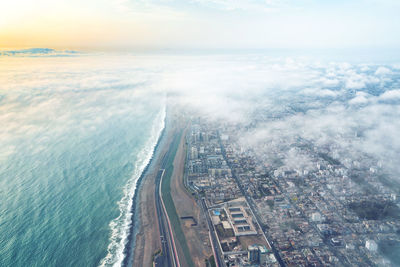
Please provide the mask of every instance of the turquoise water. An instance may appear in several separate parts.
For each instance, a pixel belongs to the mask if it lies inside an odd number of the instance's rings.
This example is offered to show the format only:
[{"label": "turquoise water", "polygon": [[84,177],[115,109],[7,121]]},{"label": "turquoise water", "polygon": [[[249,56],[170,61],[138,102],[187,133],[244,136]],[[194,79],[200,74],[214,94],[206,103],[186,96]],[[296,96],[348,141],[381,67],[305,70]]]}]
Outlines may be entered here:
[{"label": "turquoise water", "polygon": [[121,66],[118,58],[44,58],[0,59],[0,245],[0,266],[98,266],[119,265],[123,259],[123,250],[129,226],[131,202],[137,180],[150,157],[162,129],[165,112],[163,96],[155,96],[149,88],[151,79],[146,70],[133,61]]}]

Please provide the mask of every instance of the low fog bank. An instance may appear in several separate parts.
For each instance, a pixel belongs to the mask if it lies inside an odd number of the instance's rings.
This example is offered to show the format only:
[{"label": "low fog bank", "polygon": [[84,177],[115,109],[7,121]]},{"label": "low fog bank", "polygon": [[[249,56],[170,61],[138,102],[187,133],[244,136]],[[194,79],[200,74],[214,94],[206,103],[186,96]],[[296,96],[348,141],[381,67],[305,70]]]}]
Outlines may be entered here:
[{"label": "low fog bank", "polygon": [[303,58],[275,58],[254,56],[218,57],[201,57],[184,61],[180,61],[167,71],[163,72],[159,88],[166,89],[171,98],[188,110],[195,111],[201,116],[224,125],[235,125],[239,129],[235,137],[242,150],[256,153],[261,162],[274,162],[272,169],[309,171],[316,168],[316,158],[310,157],[309,149],[321,151],[332,159],[336,160],[348,168],[364,166],[379,171],[392,179],[400,181],[400,139],[397,135],[400,131],[400,64],[352,64],[344,62],[332,62],[322,63]]},{"label": "low fog bank", "polygon": [[[0,131],[2,145],[0,159],[4,159],[15,152],[20,141],[31,135],[63,134],[68,129],[96,130],[96,126],[117,116],[126,116],[134,110],[135,114],[139,114],[149,107],[159,108],[165,97],[187,112],[205,117],[214,122],[237,127],[237,142],[244,151],[253,151],[262,162],[274,158],[276,163],[274,168],[306,170],[316,168],[315,160],[304,152],[304,146],[317,147],[332,158],[345,165],[356,165],[368,157],[372,168],[379,168],[393,179],[398,179],[400,172],[400,120],[400,64],[355,64],[343,62],[321,62],[305,57],[290,58],[269,56],[257,54],[249,55],[207,55],[107,56],[103,55],[57,58],[15,58],[1,59],[0,90],[0,124],[4,126]],[[135,104],[138,98],[144,106]],[[50,130],[49,121],[55,122]]]}]

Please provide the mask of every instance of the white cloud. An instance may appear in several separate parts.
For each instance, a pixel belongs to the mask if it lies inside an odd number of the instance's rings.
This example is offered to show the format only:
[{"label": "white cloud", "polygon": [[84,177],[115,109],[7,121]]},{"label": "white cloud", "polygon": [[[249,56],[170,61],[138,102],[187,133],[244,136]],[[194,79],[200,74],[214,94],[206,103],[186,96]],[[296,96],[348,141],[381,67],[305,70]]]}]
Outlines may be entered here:
[{"label": "white cloud", "polygon": [[368,96],[370,96],[366,93],[362,92],[358,91],[360,92],[357,92],[355,97],[349,101],[349,104],[353,105],[357,105],[364,104],[368,103]]},{"label": "white cloud", "polygon": [[378,97],[382,100],[400,100],[400,89],[396,89],[398,90],[392,90],[384,92],[383,94]]},{"label": "white cloud", "polygon": [[339,92],[327,89],[310,88],[306,88],[306,89],[300,91],[302,94],[311,96],[324,97],[335,97],[339,95]]},{"label": "white cloud", "polygon": [[[334,78],[321,78],[320,80],[323,86],[328,87],[335,87],[339,85],[340,81],[338,79]],[[328,74],[331,75],[335,75],[333,74]],[[333,77],[335,76],[330,76]]]},{"label": "white cloud", "polygon": [[[149,85],[143,82],[152,78],[148,71],[133,68],[129,68],[129,64],[122,63],[111,58],[94,59],[89,57],[73,58],[68,57],[58,58],[27,58],[12,57],[3,62],[8,69],[0,74],[0,95],[5,96],[0,101],[0,151],[0,157],[4,160],[24,147],[29,148],[32,153],[40,152],[40,147],[45,146],[48,139],[47,137],[63,139],[67,137],[65,133],[74,133],[78,135],[83,131],[91,132],[101,127],[113,117],[130,116],[144,112],[144,106],[156,106],[158,97],[153,95]],[[136,104],[137,99],[142,99],[142,103]],[[107,61],[107,66],[102,65],[103,60]]]},{"label": "white cloud", "polygon": [[392,73],[391,70],[385,67],[380,66],[375,72],[375,76],[376,75],[380,76],[390,74]]},{"label": "white cloud", "polygon": [[320,96],[335,97],[338,95],[338,92],[326,89],[322,90],[319,92]]},{"label": "white cloud", "polygon": [[362,80],[358,80],[350,78],[346,82],[346,88],[349,89],[360,89],[365,88],[366,85],[364,81]]},{"label": "white cloud", "polygon": [[[7,71],[0,73],[1,88],[7,88],[6,98],[0,101],[0,124],[7,126],[0,129],[0,139],[11,145],[0,148],[7,157],[18,149],[13,142],[27,133],[38,136],[48,130],[46,122],[50,120],[57,125],[49,130],[49,134],[59,135],[67,128],[93,131],[114,114],[127,115],[132,112],[131,101],[142,95],[151,97],[168,93],[171,100],[189,110],[195,110],[213,120],[237,122],[245,124],[251,120],[255,113],[276,118],[243,135],[246,145],[256,147],[261,154],[273,156],[280,155],[288,165],[292,158],[303,158],[296,168],[308,168],[307,161],[299,151],[293,151],[287,154],[274,150],[274,144],[287,140],[295,142],[298,135],[313,141],[316,145],[334,147],[335,155],[355,156],[362,151],[370,153],[379,158],[385,154],[396,155],[397,146],[375,143],[380,137],[395,142],[397,125],[392,123],[400,113],[398,106],[383,100],[399,100],[400,92],[389,83],[381,87],[382,79],[362,71],[362,66],[332,63],[318,66],[296,59],[242,56],[196,56],[178,57],[168,56],[121,58],[86,59],[77,61],[73,58],[63,59],[67,64],[61,68],[55,67],[54,62],[44,61],[35,67],[9,62]],[[388,90],[378,97],[366,92],[366,87]],[[363,139],[356,141],[353,136],[356,131],[364,131]],[[393,80],[397,79],[394,73],[386,75]],[[390,167],[396,170],[395,163],[400,163],[394,160]],[[139,105],[133,112],[142,112]],[[24,106],[22,101],[30,102],[30,106]],[[383,134],[385,127],[391,130]],[[352,98],[354,89],[357,93]]]},{"label": "white cloud", "polygon": [[370,70],[370,67],[367,65],[361,65],[363,66],[359,69],[363,72],[366,72]]}]

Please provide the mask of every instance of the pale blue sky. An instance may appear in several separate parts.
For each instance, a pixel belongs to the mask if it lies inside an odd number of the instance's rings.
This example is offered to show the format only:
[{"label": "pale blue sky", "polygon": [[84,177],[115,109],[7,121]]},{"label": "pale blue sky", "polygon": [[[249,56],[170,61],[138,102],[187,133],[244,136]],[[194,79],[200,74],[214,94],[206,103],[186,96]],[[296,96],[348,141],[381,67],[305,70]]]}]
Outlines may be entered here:
[{"label": "pale blue sky", "polygon": [[81,47],[106,49],[155,48],[200,48],[204,49],[227,48],[237,49],[294,48],[355,48],[360,47],[395,48],[400,46],[400,1],[394,0],[325,0],[186,0],[88,0],[84,1],[74,0],[39,0],[34,2],[27,0],[15,0],[2,6],[0,13],[0,47],[24,47],[29,46],[62,47]]}]

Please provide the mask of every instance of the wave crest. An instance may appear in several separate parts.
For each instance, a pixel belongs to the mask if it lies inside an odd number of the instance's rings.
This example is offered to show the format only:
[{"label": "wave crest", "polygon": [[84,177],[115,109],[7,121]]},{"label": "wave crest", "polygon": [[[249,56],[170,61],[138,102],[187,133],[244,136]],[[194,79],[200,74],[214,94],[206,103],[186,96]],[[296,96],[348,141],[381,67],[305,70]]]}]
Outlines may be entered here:
[{"label": "wave crest", "polygon": [[134,172],[131,179],[129,180],[124,189],[124,196],[118,203],[120,214],[118,217],[111,221],[109,225],[111,230],[110,242],[107,250],[108,252],[106,256],[100,263],[101,267],[111,266],[115,267],[122,266],[125,257],[124,252],[128,239],[130,228],[132,224],[132,211],[133,199],[136,189],[138,180],[153,156],[156,145],[165,126],[166,109],[165,105],[158,115],[152,128],[150,137],[146,142],[144,147],[140,152],[137,160],[135,164]]}]

